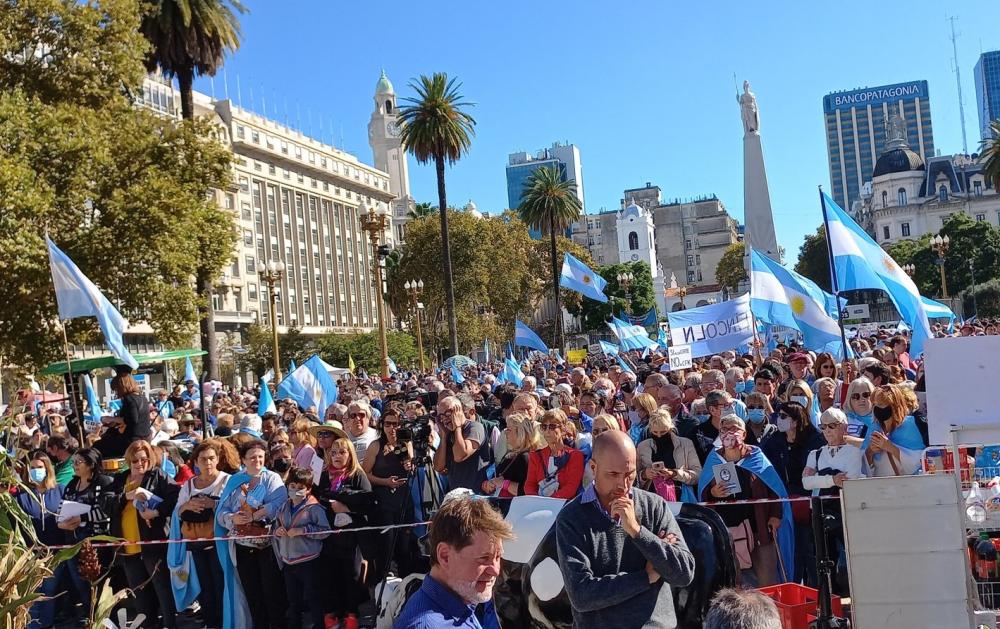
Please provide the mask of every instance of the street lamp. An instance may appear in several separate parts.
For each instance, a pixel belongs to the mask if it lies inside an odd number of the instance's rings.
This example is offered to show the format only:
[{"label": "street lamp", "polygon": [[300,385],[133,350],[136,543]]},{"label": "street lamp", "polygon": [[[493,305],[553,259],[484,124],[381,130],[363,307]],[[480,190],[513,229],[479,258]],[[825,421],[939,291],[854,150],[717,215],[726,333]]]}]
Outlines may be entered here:
[{"label": "street lamp", "polygon": [[631,315],[631,301],[629,293],[636,277],[630,272],[617,273],[616,279],[619,285],[625,293],[626,297],[626,313]]},{"label": "street lamp", "polygon": [[420,309],[422,308],[419,298],[423,291],[424,287],[424,283],[422,279],[411,282],[408,279],[404,284],[404,288],[411,298],[413,310],[414,325],[416,329],[419,357],[419,362],[421,373],[423,373],[425,368],[423,351],[422,346],[422,339]]},{"label": "street lamp", "polygon": [[912,277],[915,273],[916,268],[912,263],[907,263],[902,266],[903,271],[909,276]]},{"label": "street lamp", "polygon": [[272,332],[273,352],[273,360],[274,382],[280,382],[281,376],[279,354],[279,347],[276,312],[276,305],[277,295],[275,290],[275,286],[281,279],[284,273],[284,265],[274,260],[271,260],[266,263],[264,272],[260,274],[261,279],[267,284],[269,293],[269,308]]},{"label": "street lamp", "polygon": [[966,168],[970,166],[974,163],[970,156],[963,154],[958,154],[954,156],[952,161],[954,165],[960,169],[962,178],[962,189],[964,193],[964,208],[967,213],[968,211],[969,198],[968,183],[966,176]]},{"label": "street lamp", "polygon": [[978,316],[978,306],[977,301],[974,263],[970,258],[969,262],[969,266],[971,277],[972,285],[971,290],[973,301],[974,316]]},{"label": "street lamp", "polygon": [[950,239],[946,234],[943,238],[940,234],[935,236],[931,240],[931,246],[938,255],[937,262],[940,267],[940,277],[942,296],[943,299],[948,299],[947,287],[945,273],[945,259],[950,243]]},{"label": "street lamp", "polygon": [[684,303],[684,299],[688,293],[688,286],[682,286],[678,288],[678,294],[680,301],[681,310],[687,309]]},{"label": "street lamp", "polygon": [[389,225],[389,217],[385,209],[379,204],[360,214],[359,217],[362,229],[368,233],[373,251],[373,264],[375,272],[374,282],[376,295],[377,315],[381,345],[381,375],[383,379],[389,379],[388,354],[383,295],[381,264],[381,259],[388,254],[388,247],[379,247],[380,240]]}]

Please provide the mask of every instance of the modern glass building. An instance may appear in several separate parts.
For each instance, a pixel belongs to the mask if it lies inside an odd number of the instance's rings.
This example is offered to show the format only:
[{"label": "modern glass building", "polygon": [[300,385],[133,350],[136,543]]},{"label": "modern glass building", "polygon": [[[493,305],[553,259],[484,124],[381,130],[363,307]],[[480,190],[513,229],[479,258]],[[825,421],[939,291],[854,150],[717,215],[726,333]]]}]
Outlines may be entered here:
[{"label": "modern glass building", "polygon": [[982,53],[974,69],[977,100],[977,108],[982,139],[987,139],[991,137],[990,122],[1000,118],[1000,50]]},{"label": "modern glass building", "polygon": [[886,141],[886,129],[890,113],[897,113],[905,124],[907,144],[925,160],[934,155],[934,146],[927,80],[830,93],[824,97],[823,104],[832,196],[842,208],[850,210],[854,202],[860,200],[864,183],[871,180],[876,161],[883,152]]}]

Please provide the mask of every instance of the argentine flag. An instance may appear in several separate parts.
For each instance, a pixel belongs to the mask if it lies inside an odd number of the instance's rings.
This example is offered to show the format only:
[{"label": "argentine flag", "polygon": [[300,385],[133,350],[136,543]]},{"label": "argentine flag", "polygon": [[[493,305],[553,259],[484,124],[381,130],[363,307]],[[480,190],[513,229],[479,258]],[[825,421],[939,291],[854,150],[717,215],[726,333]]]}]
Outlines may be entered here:
[{"label": "argentine flag", "polygon": [[185,374],[184,378],[185,382],[192,381],[197,383],[199,380],[196,374],[189,356],[185,360]]},{"label": "argentine flag", "polygon": [[257,414],[262,417],[268,413],[277,414],[276,406],[271,393],[263,376],[260,380],[260,385],[261,391],[258,402]]},{"label": "argentine flag", "polygon": [[399,370],[391,357],[387,357],[387,363],[390,375],[391,374],[397,373]]},{"label": "argentine flag", "polygon": [[55,290],[59,318],[63,321],[79,317],[96,316],[100,328],[105,338],[105,343],[111,351],[113,355],[134,369],[138,367],[138,363],[125,346],[122,337],[128,323],[120,313],[92,282],[85,276],[71,259],[55,245],[46,234],[45,238],[48,249],[51,274]]},{"label": "argentine flag", "polygon": [[632,350],[643,350],[647,348],[658,349],[658,344],[649,338],[645,328],[625,322],[612,315],[612,320],[608,324],[611,329],[619,339],[621,348],[627,351]]},{"label": "argentine flag", "polygon": [[548,354],[549,349],[535,332],[530,329],[527,325],[518,319],[515,324],[515,333],[514,342],[517,346],[533,348]]},{"label": "argentine flag", "polygon": [[824,216],[836,274],[835,288],[839,291],[862,289],[878,289],[886,291],[905,322],[912,328],[911,343],[911,355],[916,356],[922,354],[925,341],[932,336],[924,304],[917,288],[912,280],[890,256],[842,209],[823,191]]},{"label": "argentine flag", "polygon": [[453,365],[451,368],[451,374],[453,382],[460,385],[464,383],[465,379],[457,367]]},{"label": "argentine flag", "polygon": [[951,309],[946,305],[940,302],[925,297],[921,297],[928,319],[934,319],[945,318],[949,320],[948,331],[951,334],[954,330],[954,322],[957,317]]},{"label": "argentine flag", "polygon": [[327,371],[318,355],[314,355],[282,380],[276,393],[279,399],[293,399],[303,410],[315,405],[319,415],[324,417],[326,409],[337,401],[338,393],[337,387]]},{"label": "argentine flag", "polygon": [[512,358],[506,358],[504,362],[504,368],[497,380],[500,383],[509,383],[521,386],[524,375],[519,365]]},{"label": "argentine flag", "polygon": [[603,291],[606,286],[607,282],[604,278],[597,274],[567,251],[564,256],[560,279],[560,287],[575,291],[602,303],[608,303],[608,298]]},{"label": "argentine flag", "polygon": [[802,331],[805,347],[817,352],[829,352],[839,360],[843,359],[843,345],[838,321],[830,316],[827,310],[827,294],[810,280],[784,267],[755,250],[751,250],[751,263],[750,309],[758,321],[773,325],[782,325]]},{"label": "argentine flag", "polygon": [[88,403],[88,411],[92,422],[98,423],[103,416],[104,412],[100,404],[99,399],[93,387],[91,378],[89,374],[84,375],[85,396]]},{"label": "argentine flag", "polygon": [[600,340],[599,343],[601,350],[604,354],[609,355],[617,356],[619,353],[619,347],[615,344]]}]

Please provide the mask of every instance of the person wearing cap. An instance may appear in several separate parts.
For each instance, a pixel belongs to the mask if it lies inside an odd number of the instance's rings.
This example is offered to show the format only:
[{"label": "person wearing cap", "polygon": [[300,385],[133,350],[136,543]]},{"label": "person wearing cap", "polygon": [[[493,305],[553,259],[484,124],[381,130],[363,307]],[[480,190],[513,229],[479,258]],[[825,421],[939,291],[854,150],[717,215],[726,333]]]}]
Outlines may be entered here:
[{"label": "person wearing cap", "polygon": [[801,380],[805,380],[811,385],[814,379],[814,377],[810,370],[811,358],[809,354],[804,352],[797,352],[790,355],[787,360],[792,379]]},{"label": "person wearing cap", "polygon": [[[721,503],[714,507],[729,529],[740,571],[739,580],[744,587],[759,587],[793,580],[792,569],[794,565],[795,545],[794,529],[790,503],[776,502],[728,505],[723,504],[737,500],[749,500],[787,498],[787,492],[782,481],[760,448],[746,443],[746,426],[742,419],[733,414],[722,419],[720,429],[721,446],[710,453],[704,465],[698,486],[698,496],[703,502]],[[733,487],[717,484],[715,468],[734,462],[740,491],[733,493]]]},{"label": "person wearing cap", "polygon": [[165,389],[160,389],[157,394],[157,398],[154,405],[160,416],[164,418],[171,417],[174,412],[174,405],[168,398],[168,391]]}]

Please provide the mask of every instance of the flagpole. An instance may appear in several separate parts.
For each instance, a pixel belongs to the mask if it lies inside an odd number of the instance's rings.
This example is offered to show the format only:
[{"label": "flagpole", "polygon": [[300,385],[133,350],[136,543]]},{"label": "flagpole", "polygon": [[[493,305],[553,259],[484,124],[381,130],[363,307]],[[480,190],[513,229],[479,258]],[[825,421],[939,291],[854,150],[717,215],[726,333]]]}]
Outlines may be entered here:
[{"label": "flagpole", "polygon": [[835,304],[837,311],[838,324],[840,328],[843,351],[843,360],[846,361],[849,357],[849,351],[843,319],[843,312],[840,303],[839,288],[832,247],[832,242],[829,225],[828,214],[821,185],[818,188],[823,216],[825,237],[828,250],[828,262],[831,278],[831,286],[835,299]]},{"label": "flagpole", "polygon": [[67,321],[61,321],[61,326],[64,350],[66,358],[66,382],[68,380],[69,394],[73,411],[76,418],[80,442],[80,447],[86,447],[83,428],[84,421],[78,407],[73,378],[71,359],[66,328]]},{"label": "flagpole", "polygon": [[762,349],[763,345],[759,338],[756,319],[751,311],[752,330],[753,332],[755,353],[757,358],[757,366],[761,365],[763,361]]}]

